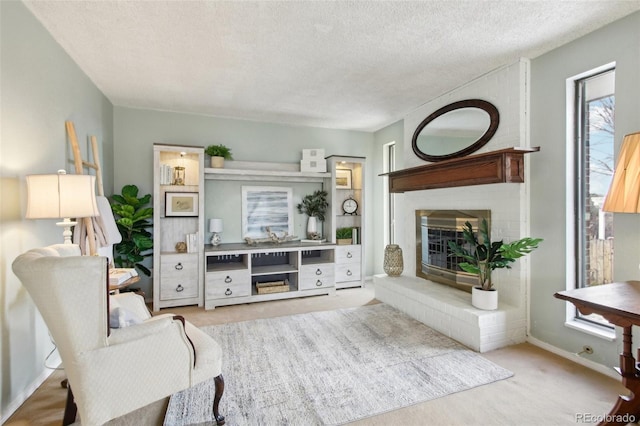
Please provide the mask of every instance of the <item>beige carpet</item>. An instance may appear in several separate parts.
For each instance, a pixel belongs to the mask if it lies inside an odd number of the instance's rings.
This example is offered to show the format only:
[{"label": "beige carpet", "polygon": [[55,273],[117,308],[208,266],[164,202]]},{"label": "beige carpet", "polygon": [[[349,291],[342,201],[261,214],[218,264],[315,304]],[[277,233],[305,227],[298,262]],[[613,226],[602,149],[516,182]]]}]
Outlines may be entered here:
[{"label": "beige carpet", "polygon": [[[514,372],[512,378],[351,423],[356,426],[425,425],[475,426],[480,425],[576,425],[576,415],[583,412],[598,415],[609,412],[619,393],[626,391],[618,381],[529,344],[525,343],[482,354],[486,358]],[[360,306],[375,303],[373,288],[339,290],[336,296],[324,296],[224,307],[209,312],[197,307],[175,308],[166,311],[181,314],[198,326],[202,326],[309,312]],[[67,392],[58,385],[64,374],[56,371],[9,419],[5,426],[60,426]],[[164,400],[111,422],[118,425],[161,425],[167,401]]]}]

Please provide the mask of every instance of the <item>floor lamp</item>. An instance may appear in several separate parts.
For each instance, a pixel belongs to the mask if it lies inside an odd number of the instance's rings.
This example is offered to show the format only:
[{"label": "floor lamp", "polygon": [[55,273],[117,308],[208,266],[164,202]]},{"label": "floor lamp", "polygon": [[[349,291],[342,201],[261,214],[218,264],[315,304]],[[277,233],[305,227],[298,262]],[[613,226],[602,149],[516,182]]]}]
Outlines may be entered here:
[{"label": "floor lamp", "polygon": [[64,229],[63,236],[65,244],[71,244],[72,233],[71,228],[78,223],[70,219],[77,218],[91,217],[99,215],[95,194],[95,176],[85,175],[67,175],[64,170],[59,170],[58,174],[36,175],[26,176],[27,188],[27,207],[26,218],[33,219],[64,219],[56,224]]}]

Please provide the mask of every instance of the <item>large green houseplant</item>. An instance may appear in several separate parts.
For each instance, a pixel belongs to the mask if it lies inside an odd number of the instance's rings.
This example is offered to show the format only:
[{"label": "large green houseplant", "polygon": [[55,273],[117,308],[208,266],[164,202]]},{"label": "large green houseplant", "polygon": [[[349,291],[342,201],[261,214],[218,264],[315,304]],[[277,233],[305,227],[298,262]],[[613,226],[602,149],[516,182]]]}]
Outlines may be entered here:
[{"label": "large green houseplant", "polygon": [[469,273],[478,275],[480,289],[487,291],[492,290],[493,286],[491,272],[496,269],[503,268],[511,268],[510,264],[534,250],[543,239],[526,237],[510,243],[505,243],[501,240],[492,242],[489,234],[487,220],[483,219],[478,229],[478,237],[474,232],[471,224],[466,221],[463,230],[463,237],[467,244],[460,245],[453,241],[449,241],[448,245],[452,251],[451,255],[463,258],[465,262],[459,263],[460,268]]},{"label": "large green houseplant", "polygon": [[136,268],[149,277],[152,272],[141,263],[147,257],[152,256],[153,241],[152,234],[147,230],[153,226],[149,219],[153,217],[153,207],[146,207],[151,201],[150,193],[138,199],[139,188],[134,185],[126,185],[122,188],[121,195],[114,194],[111,199],[111,207],[116,219],[116,223],[123,240],[114,247],[117,254],[114,258],[115,267],[128,268]]}]

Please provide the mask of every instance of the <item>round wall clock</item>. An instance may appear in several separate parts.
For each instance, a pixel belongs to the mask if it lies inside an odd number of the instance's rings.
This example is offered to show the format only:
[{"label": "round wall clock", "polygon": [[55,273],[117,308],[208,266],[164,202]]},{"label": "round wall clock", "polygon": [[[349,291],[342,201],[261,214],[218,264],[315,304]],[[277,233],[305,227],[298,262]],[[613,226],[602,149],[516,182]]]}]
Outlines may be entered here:
[{"label": "round wall clock", "polygon": [[345,215],[355,215],[357,214],[358,204],[356,200],[351,197],[345,199],[342,204],[342,208]]}]

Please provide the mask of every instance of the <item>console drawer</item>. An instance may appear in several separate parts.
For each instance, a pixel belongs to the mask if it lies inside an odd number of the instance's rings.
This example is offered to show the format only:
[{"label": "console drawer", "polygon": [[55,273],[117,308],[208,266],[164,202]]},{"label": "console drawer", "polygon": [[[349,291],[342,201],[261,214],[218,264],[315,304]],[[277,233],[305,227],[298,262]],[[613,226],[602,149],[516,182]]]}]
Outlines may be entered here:
[{"label": "console drawer", "polygon": [[221,299],[233,297],[242,297],[251,295],[251,280],[248,270],[239,270],[235,271],[224,271],[205,274],[205,289],[206,293],[205,297],[208,299]]},{"label": "console drawer", "polygon": [[361,260],[361,245],[338,245],[335,249],[335,260],[336,264],[358,263],[359,264]]},{"label": "console drawer", "polygon": [[326,264],[306,265],[301,267],[299,277],[299,283],[298,285],[300,290],[305,290],[318,288],[333,287],[335,286],[335,265],[331,262]]},{"label": "console drawer", "polygon": [[358,262],[357,264],[342,264],[336,265],[335,276],[335,282],[355,281],[359,281],[361,278],[361,266]]}]

